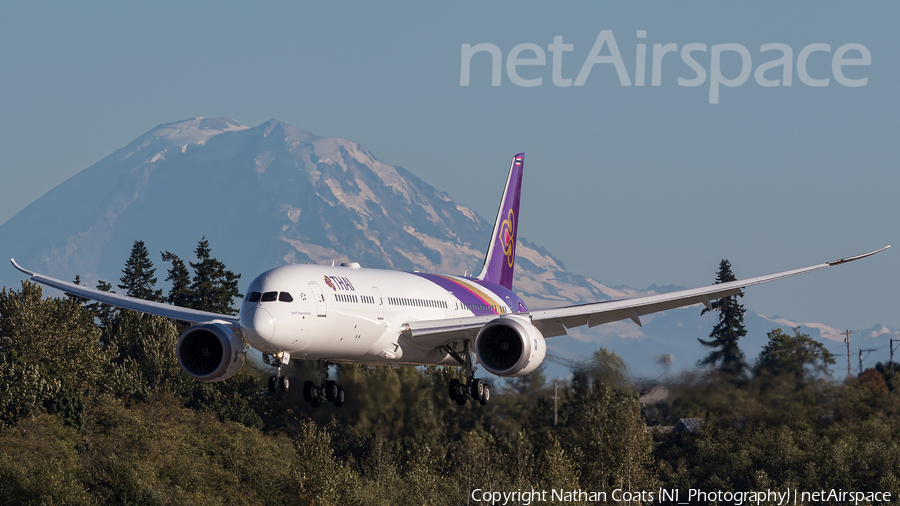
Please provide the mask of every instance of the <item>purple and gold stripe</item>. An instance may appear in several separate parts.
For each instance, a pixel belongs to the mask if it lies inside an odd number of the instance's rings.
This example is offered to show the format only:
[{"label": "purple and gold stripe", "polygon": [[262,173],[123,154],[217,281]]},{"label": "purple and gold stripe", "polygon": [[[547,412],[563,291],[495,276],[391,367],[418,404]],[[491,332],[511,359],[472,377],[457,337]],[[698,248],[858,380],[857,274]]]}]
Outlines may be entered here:
[{"label": "purple and gold stripe", "polygon": [[[476,315],[505,314],[505,306],[509,306],[511,312],[517,312],[527,310],[522,300],[511,291],[494,283],[477,281],[455,276],[420,273],[412,273],[436,284],[454,295],[465,308]],[[486,306],[487,310],[481,309]]]}]

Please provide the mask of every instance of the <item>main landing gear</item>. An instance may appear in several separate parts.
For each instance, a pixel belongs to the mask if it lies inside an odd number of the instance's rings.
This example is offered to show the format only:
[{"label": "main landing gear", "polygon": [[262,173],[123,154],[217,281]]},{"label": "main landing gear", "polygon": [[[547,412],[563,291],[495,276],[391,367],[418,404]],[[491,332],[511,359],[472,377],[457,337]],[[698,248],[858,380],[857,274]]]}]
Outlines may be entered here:
[{"label": "main landing gear", "polygon": [[449,393],[450,399],[456,401],[457,405],[465,405],[469,398],[480,403],[482,405],[486,405],[490,398],[490,388],[479,379],[474,378],[474,373],[477,368],[473,366],[471,355],[469,351],[469,342],[464,340],[464,359],[461,357],[449,346],[444,348],[459,362],[465,367],[466,380],[465,384],[456,378],[450,380],[449,385]]},{"label": "main landing gear", "polygon": [[324,360],[317,360],[315,366],[320,378],[320,386],[316,386],[314,382],[308,380],[304,384],[303,391],[304,401],[310,403],[313,407],[318,408],[324,402],[332,402],[335,407],[342,407],[345,401],[345,394],[344,389],[333,380],[327,380],[328,363]]},{"label": "main landing gear", "polygon": [[283,392],[288,392],[290,384],[288,377],[282,375],[282,366],[289,363],[290,355],[285,352],[281,352],[280,354],[274,355],[263,354],[263,361],[267,364],[277,367],[276,375],[270,376],[268,383],[269,391],[274,392],[279,389]]}]

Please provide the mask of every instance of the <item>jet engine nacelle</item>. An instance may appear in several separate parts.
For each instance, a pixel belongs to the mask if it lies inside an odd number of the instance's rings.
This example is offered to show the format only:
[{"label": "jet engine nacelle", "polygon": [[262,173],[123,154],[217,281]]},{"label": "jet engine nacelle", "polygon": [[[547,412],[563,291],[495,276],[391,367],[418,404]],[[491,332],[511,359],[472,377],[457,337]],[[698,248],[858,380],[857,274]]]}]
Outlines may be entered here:
[{"label": "jet engine nacelle", "polygon": [[479,361],[485,369],[496,375],[506,377],[516,377],[525,375],[536,369],[542,362],[546,355],[546,345],[544,337],[536,327],[526,318],[515,316],[505,316],[496,319],[483,326],[476,337],[475,346],[475,351]]},{"label": "jet engine nacelle", "polygon": [[179,337],[176,349],[176,354],[179,366],[190,376],[198,381],[209,382],[221,381],[229,378],[236,374],[244,364],[245,358],[245,350],[244,343],[239,332],[226,322],[215,320],[210,322],[202,323],[191,326]]}]

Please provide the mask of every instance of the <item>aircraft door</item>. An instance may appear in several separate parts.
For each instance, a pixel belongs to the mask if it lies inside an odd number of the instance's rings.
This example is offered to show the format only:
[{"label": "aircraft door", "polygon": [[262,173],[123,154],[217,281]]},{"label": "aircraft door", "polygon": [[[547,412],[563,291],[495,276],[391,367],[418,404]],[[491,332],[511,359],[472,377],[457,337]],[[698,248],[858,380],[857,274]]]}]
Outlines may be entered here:
[{"label": "aircraft door", "polygon": [[314,297],[317,310],[317,314],[319,317],[323,317],[327,316],[327,307],[324,295],[322,291],[317,283],[310,283],[309,285]]},{"label": "aircraft door", "polygon": [[384,319],[384,302],[380,292],[377,287],[372,286],[373,290],[375,294],[375,303],[377,307],[377,312],[379,321]]}]

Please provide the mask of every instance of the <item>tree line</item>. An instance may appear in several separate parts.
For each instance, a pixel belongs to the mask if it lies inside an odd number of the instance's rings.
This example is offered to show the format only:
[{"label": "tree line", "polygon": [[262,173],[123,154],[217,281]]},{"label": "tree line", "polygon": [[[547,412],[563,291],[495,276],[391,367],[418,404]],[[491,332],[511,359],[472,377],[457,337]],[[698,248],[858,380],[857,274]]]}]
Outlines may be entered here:
[{"label": "tree line", "polygon": [[[339,365],[333,370],[354,401],[341,408],[312,409],[297,391],[274,395],[267,390],[265,365],[249,366],[225,382],[202,383],[191,380],[178,368],[174,351],[180,329],[176,322],[71,297],[44,297],[39,286],[24,281],[20,289],[0,291],[0,500],[5,504],[474,504],[472,490],[656,490],[660,487],[741,490],[793,487],[898,491],[900,471],[900,401],[888,363],[843,383],[828,379],[827,368],[834,360],[822,346],[796,328],[792,335],[775,329],[753,365],[740,352],[743,311],[737,296],[714,303],[720,320],[705,343],[711,350],[702,367],[667,381],[671,400],[643,406],[638,397],[652,382],[630,377],[622,359],[606,349],[571,367],[571,376],[553,386],[541,370],[523,378],[494,381],[495,396],[487,406],[458,406],[447,398],[446,384],[462,372],[449,367],[392,368]],[[117,286],[127,294],[214,312],[232,313],[239,277],[212,257],[208,242],[201,238],[193,261],[186,264],[170,252],[162,252],[172,288],[163,295],[144,243],[136,242]],[[703,429],[675,434],[663,429],[686,417],[703,418]],[[310,362],[293,361],[286,374],[301,380],[318,378]],[[727,282],[732,268],[723,260],[716,281]],[[576,500],[544,504],[586,504]]]}]

